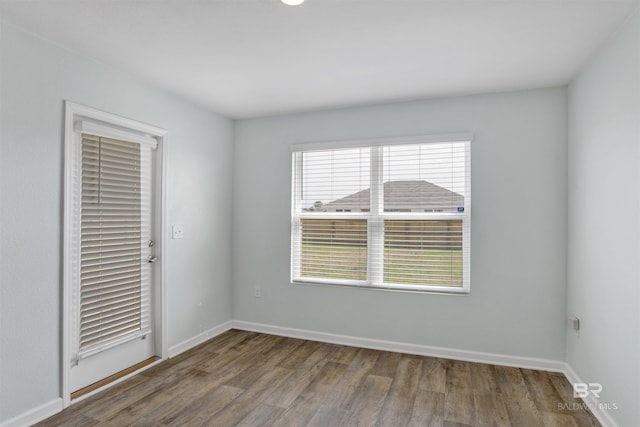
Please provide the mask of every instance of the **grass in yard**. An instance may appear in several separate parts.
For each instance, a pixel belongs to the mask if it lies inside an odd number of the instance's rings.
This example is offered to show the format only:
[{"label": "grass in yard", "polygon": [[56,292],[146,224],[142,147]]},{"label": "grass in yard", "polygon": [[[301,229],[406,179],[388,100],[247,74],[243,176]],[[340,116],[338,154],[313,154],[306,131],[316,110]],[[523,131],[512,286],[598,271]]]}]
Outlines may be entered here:
[{"label": "grass in yard", "polygon": [[354,245],[335,245],[303,243],[301,256],[302,254],[301,272],[303,277],[315,277],[335,279],[362,280],[363,282],[367,277],[367,247]]}]

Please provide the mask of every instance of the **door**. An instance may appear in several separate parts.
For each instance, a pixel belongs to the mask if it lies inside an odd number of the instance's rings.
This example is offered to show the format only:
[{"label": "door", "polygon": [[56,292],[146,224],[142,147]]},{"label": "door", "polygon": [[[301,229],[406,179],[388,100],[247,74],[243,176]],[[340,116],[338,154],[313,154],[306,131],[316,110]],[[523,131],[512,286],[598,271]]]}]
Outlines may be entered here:
[{"label": "door", "polygon": [[67,219],[69,228],[65,235],[71,241],[65,268],[69,270],[69,284],[64,286],[68,294],[68,347],[69,363],[66,392],[72,393],[155,356],[157,352],[155,327],[156,323],[156,251],[157,245],[154,234],[156,217],[154,196],[156,183],[154,179],[156,139],[139,133],[81,119],[74,125],[71,163],[71,182],[66,185],[70,193],[71,215]]}]

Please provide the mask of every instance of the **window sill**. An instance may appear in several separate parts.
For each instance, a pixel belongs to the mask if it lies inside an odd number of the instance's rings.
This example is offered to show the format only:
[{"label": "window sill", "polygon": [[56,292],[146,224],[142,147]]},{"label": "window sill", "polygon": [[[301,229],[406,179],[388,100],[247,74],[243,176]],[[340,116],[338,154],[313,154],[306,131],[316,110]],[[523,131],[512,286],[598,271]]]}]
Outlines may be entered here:
[{"label": "window sill", "polygon": [[349,283],[341,281],[324,281],[308,279],[297,279],[290,282],[293,285],[306,285],[326,287],[356,288],[363,289],[385,291],[421,294],[450,295],[470,296],[470,290],[462,288],[441,287],[412,285],[373,285],[363,282],[355,282]]}]

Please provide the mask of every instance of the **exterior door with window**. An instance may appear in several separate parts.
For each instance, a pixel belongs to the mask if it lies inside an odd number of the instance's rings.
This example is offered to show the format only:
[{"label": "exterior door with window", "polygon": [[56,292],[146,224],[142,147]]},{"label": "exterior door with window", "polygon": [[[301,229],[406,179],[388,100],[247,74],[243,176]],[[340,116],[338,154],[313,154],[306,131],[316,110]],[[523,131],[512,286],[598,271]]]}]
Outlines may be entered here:
[{"label": "exterior door with window", "polygon": [[71,182],[67,184],[70,214],[66,236],[69,242],[65,267],[68,271],[68,327],[69,370],[67,390],[72,393],[152,357],[156,354],[154,326],[154,309],[156,245],[154,233],[154,152],[157,146],[156,138],[130,130],[90,120],[74,120],[67,168]]}]

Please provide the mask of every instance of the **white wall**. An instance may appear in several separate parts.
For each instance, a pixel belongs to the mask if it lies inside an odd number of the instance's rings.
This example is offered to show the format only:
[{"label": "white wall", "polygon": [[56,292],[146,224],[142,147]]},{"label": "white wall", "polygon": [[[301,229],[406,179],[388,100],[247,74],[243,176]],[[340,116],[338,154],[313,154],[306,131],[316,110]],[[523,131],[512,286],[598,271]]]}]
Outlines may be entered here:
[{"label": "white wall", "polygon": [[[566,89],[556,88],[521,92],[403,103],[237,121],[234,155],[234,225],[233,229],[234,319],[360,337],[509,355],[563,360],[565,343],[566,223]],[[454,296],[289,284],[291,143],[297,142],[458,132],[471,131],[476,135],[472,145],[472,219],[471,296]],[[262,286],[262,298],[254,298],[253,291],[255,285]]]},{"label": "white wall", "polygon": [[640,18],[637,13],[617,35],[580,74],[569,87],[569,158],[568,313],[581,319],[580,335],[569,333],[567,337],[567,360],[583,381],[602,383],[601,402],[619,405],[609,413],[621,427],[640,425],[640,282]]},{"label": "white wall", "polygon": [[182,223],[185,228],[185,240],[169,241],[168,288],[169,346],[178,344],[231,318],[230,257],[232,122],[165,92],[17,30],[5,24],[0,24],[0,195],[0,422],[60,396],[62,231],[63,147],[63,103],[66,99],[168,129],[170,137],[168,160],[169,223]]}]

